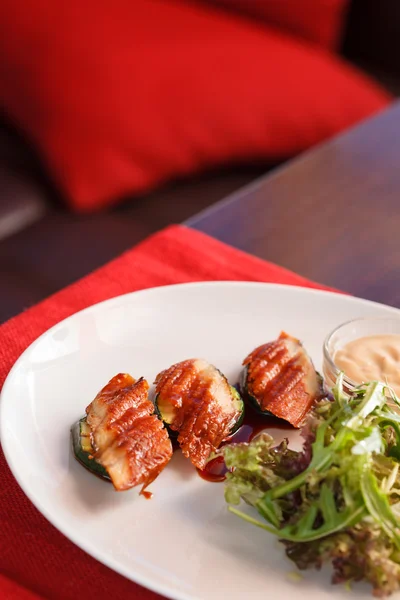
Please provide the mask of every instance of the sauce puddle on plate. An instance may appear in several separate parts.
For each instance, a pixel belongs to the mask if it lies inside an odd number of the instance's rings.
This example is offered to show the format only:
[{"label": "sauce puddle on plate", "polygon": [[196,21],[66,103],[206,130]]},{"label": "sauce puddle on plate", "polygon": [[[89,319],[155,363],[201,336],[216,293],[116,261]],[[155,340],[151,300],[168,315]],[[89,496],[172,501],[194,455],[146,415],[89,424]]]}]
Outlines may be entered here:
[{"label": "sauce puddle on plate", "polygon": [[[280,429],[293,430],[294,428],[287,422],[274,417],[264,416],[258,413],[247,405],[243,423],[237,431],[227,440],[221,446],[234,443],[250,442],[257,435],[264,430],[273,428]],[[221,482],[225,480],[228,470],[222,456],[218,456],[207,464],[204,470],[196,469],[200,477],[210,482]]]}]

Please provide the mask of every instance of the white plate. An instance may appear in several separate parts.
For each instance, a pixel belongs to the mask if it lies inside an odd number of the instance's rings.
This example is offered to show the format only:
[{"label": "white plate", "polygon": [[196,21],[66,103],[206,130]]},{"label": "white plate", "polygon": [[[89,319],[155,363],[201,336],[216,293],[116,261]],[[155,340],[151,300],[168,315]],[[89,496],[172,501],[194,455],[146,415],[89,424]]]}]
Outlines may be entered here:
[{"label": "white plate", "polygon": [[[127,577],[171,598],[182,600],[241,600],[249,598],[259,600],[299,598],[306,600],[344,597],[344,589],[330,585],[328,572],[307,572],[301,582],[292,580],[293,564],[284,557],[283,547],[271,536],[228,513],[224,502],[223,485],[206,482],[197,475],[195,469],[178,452],[151,488],[155,495],[150,501],[138,496],[138,490],[121,493],[114,492],[112,486],[92,476],[75,461],[70,450],[69,430],[101,387],[116,373],[126,371],[136,377],[144,375],[151,383],[159,371],[175,362],[191,357],[204,357],[216,365],[235,383],[243,357],[257,345],[275,338],[283,329],[302,340],[320,369],[323,339],[337,324],[355,317],[400,314],[398,310],[348,296],[279,285],[221,282],[163,287],[121,296],[86,309],[53,327],[28,348],[14,366],[4,386],[1,397],[1,441],[8,463],[23,490],[47,519],[76,544],[103,563]],[[368,587],[356,586],[353,598],[371,597]]]}]

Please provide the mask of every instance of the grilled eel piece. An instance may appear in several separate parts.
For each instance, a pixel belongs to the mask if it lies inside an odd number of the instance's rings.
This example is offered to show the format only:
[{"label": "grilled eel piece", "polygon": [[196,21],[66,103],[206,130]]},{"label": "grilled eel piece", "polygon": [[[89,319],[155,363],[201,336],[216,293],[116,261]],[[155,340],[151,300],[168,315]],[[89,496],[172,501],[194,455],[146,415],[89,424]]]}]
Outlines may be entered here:
[{"label": "grilled eel piece", "polygon": [[191,462],[199,469],[203,469],[211,453],[236,430],[242,420],[244,409],[244,404],[237,390],[230,386],[226,378],[216,367],[201,359],[189,359],[178,363],[163,371],[156,378],[156,390],[155,403],[160,416],[172,433],[177,433],[177,440],[185,456],[190,458]]},{"label": "grilled eel piece", "polygon": [[260,346],[251,352],[243,362],[244,368],[241,377],[241,392],[253,405],[259,411],[285,420],[295,427],[300,427],[315,400],[323,396],[322,381],[315,369],[311,360],[300,341],[282,331],[278,339]]},{"label": "grilled eel piece", "polygon": [[117,491],[122,491],[138,485],[143,485],[141,493],[160,473],[172,457],[172,445],[167,432],[161,421],[154,413],[154,406],[148,398],[149,385],[143,377],[137,381],[127,374],[118,374],[101,390],[86,409],[87,418],[80,421],[80,443],[77,448],[83,452],[88,450],[86,457],[82,455],[78,456],[74,442],[75,454],[89,468],[98,474],[108,476]]}]

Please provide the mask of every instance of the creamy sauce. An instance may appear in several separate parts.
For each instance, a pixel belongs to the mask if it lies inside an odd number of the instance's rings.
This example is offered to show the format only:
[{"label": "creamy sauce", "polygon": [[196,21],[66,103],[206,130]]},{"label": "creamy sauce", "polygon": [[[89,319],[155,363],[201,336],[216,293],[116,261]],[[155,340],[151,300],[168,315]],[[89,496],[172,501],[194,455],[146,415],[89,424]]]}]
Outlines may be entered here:
[{"label": "creamy sauce", "polygon": [[400,335],[389,335],[376,335],[360,338],[347,343],[342,349],[337,351],[334,356],[334,361],[337,367],[344,372],[347,377],[357,383],[361,383],[376,380],[388,383],[400,397]]}]

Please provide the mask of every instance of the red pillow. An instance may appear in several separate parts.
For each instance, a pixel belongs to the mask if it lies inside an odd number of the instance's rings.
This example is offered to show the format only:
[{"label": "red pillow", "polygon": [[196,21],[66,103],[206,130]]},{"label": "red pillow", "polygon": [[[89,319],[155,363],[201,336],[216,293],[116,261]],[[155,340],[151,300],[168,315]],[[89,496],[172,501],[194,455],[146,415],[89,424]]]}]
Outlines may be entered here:
[{"label": "red pillow", "polygon": [[276,26],[304,39],[324,47],[329,50],[337,50],[339,45],[349,0],[211,0],[225,7],[240,11],[251,16]]},{"label": "red pillow", "polygon": [[54,179],[73,208],[80,211],[90,211],[110,204],[127,194],[142,192],[172,177],[187,174],[219,164],[255,159],[274,160],[287,158],[351,125],[385,106],[390,98],[381,89],[340,61],[278,33],[209,7],[170,0],[116,0],[109,2],[102,0],[24,0],[23,11],[14,0],[1,0],[0,9],[0,105],[37,145]]}]

